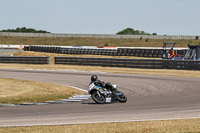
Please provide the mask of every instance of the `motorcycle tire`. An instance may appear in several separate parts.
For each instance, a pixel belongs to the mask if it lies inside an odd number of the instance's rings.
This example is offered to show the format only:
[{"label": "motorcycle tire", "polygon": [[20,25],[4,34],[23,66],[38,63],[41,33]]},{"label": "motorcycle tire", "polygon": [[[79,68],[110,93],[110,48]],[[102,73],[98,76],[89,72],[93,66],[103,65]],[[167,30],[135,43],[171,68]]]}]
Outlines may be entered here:
[{"label": "motorcycle tire", "polygon": [[97,103],[102,104],[106,103],[106,99],[99,91],[100,95],[100,98],[99,95],[97,92],[98,91],[94,91],[91,95],[93,100]]},{"label": "motorcycle tire", "polygon": [[124,94],[122,95],[118,95],[116,96],[116,100],[122,103],[123,103],[127,102],[127,98]]}]

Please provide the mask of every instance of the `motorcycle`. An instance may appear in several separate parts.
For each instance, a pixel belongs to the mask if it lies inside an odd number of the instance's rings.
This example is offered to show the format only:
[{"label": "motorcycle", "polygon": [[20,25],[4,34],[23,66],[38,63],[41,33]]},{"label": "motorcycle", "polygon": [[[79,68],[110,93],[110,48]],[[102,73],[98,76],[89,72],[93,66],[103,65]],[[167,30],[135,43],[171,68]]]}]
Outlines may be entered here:
[{"label": "motorcycle", "polygon": [[101,104],[115,102],[125,103],[127,101],[127,97],[121,92],[117,90],[117,85],[111,85],[115,88],[115,92],[114,90],[113,92],[105,88],[106,87],[97,86],[93,83],[91,83],[88,88],[88,93],[91,94],[92,99],[97,103]]}]

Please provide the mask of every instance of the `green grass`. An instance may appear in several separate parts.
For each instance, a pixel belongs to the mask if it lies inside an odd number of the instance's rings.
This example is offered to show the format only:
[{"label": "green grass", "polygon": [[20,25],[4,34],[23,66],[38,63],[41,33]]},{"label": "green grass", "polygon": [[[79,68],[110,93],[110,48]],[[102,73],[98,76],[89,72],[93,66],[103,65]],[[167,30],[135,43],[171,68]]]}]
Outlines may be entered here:
[{"label": "green grass", "polygon": [[176,47],[187,47],[188,44],[193,45],[198,45],[200,42],[200,40],[195,40],[197,39],[192,40],[180,39],[181,40],[165,39],[123,39],[103,38],[62,38],[56,37],[58,38],[52,37],[16,37],[0,36],[0,44],[15,44],[34,45],[52,45],[71,46],[105,46],[103,45],[114,46],[133,47],[161,47],[163,46],[163,42],[177,42]]}]

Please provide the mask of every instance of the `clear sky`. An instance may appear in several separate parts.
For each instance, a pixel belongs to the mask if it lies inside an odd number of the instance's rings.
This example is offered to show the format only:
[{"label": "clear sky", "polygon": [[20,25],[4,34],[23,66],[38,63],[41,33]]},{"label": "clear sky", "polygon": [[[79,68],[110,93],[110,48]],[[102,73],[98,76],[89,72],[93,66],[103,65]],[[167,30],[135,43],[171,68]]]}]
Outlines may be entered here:
[{"label": "clear sky", "polygon": [[54,33],[77,33],[100,34],[116,34],[117,32],[129,27],[135,29],[142,30],[149,33],[156,33],[160,35],[200,35],[200,0],[0,0],[0,30],[5,29],[14,29],[18,27],[22,27],[33,28],[39,30],[45,30]]}]

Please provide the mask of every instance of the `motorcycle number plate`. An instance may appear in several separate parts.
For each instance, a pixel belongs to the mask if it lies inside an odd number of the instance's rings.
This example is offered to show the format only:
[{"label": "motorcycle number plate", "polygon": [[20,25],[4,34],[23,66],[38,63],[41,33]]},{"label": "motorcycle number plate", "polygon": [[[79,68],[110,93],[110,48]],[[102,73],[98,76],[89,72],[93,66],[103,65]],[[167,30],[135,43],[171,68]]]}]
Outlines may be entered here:
[{"label": "motorcycle number plate", "polygon": [[111,102],[111,98],[106,98],[106,102]]}]

